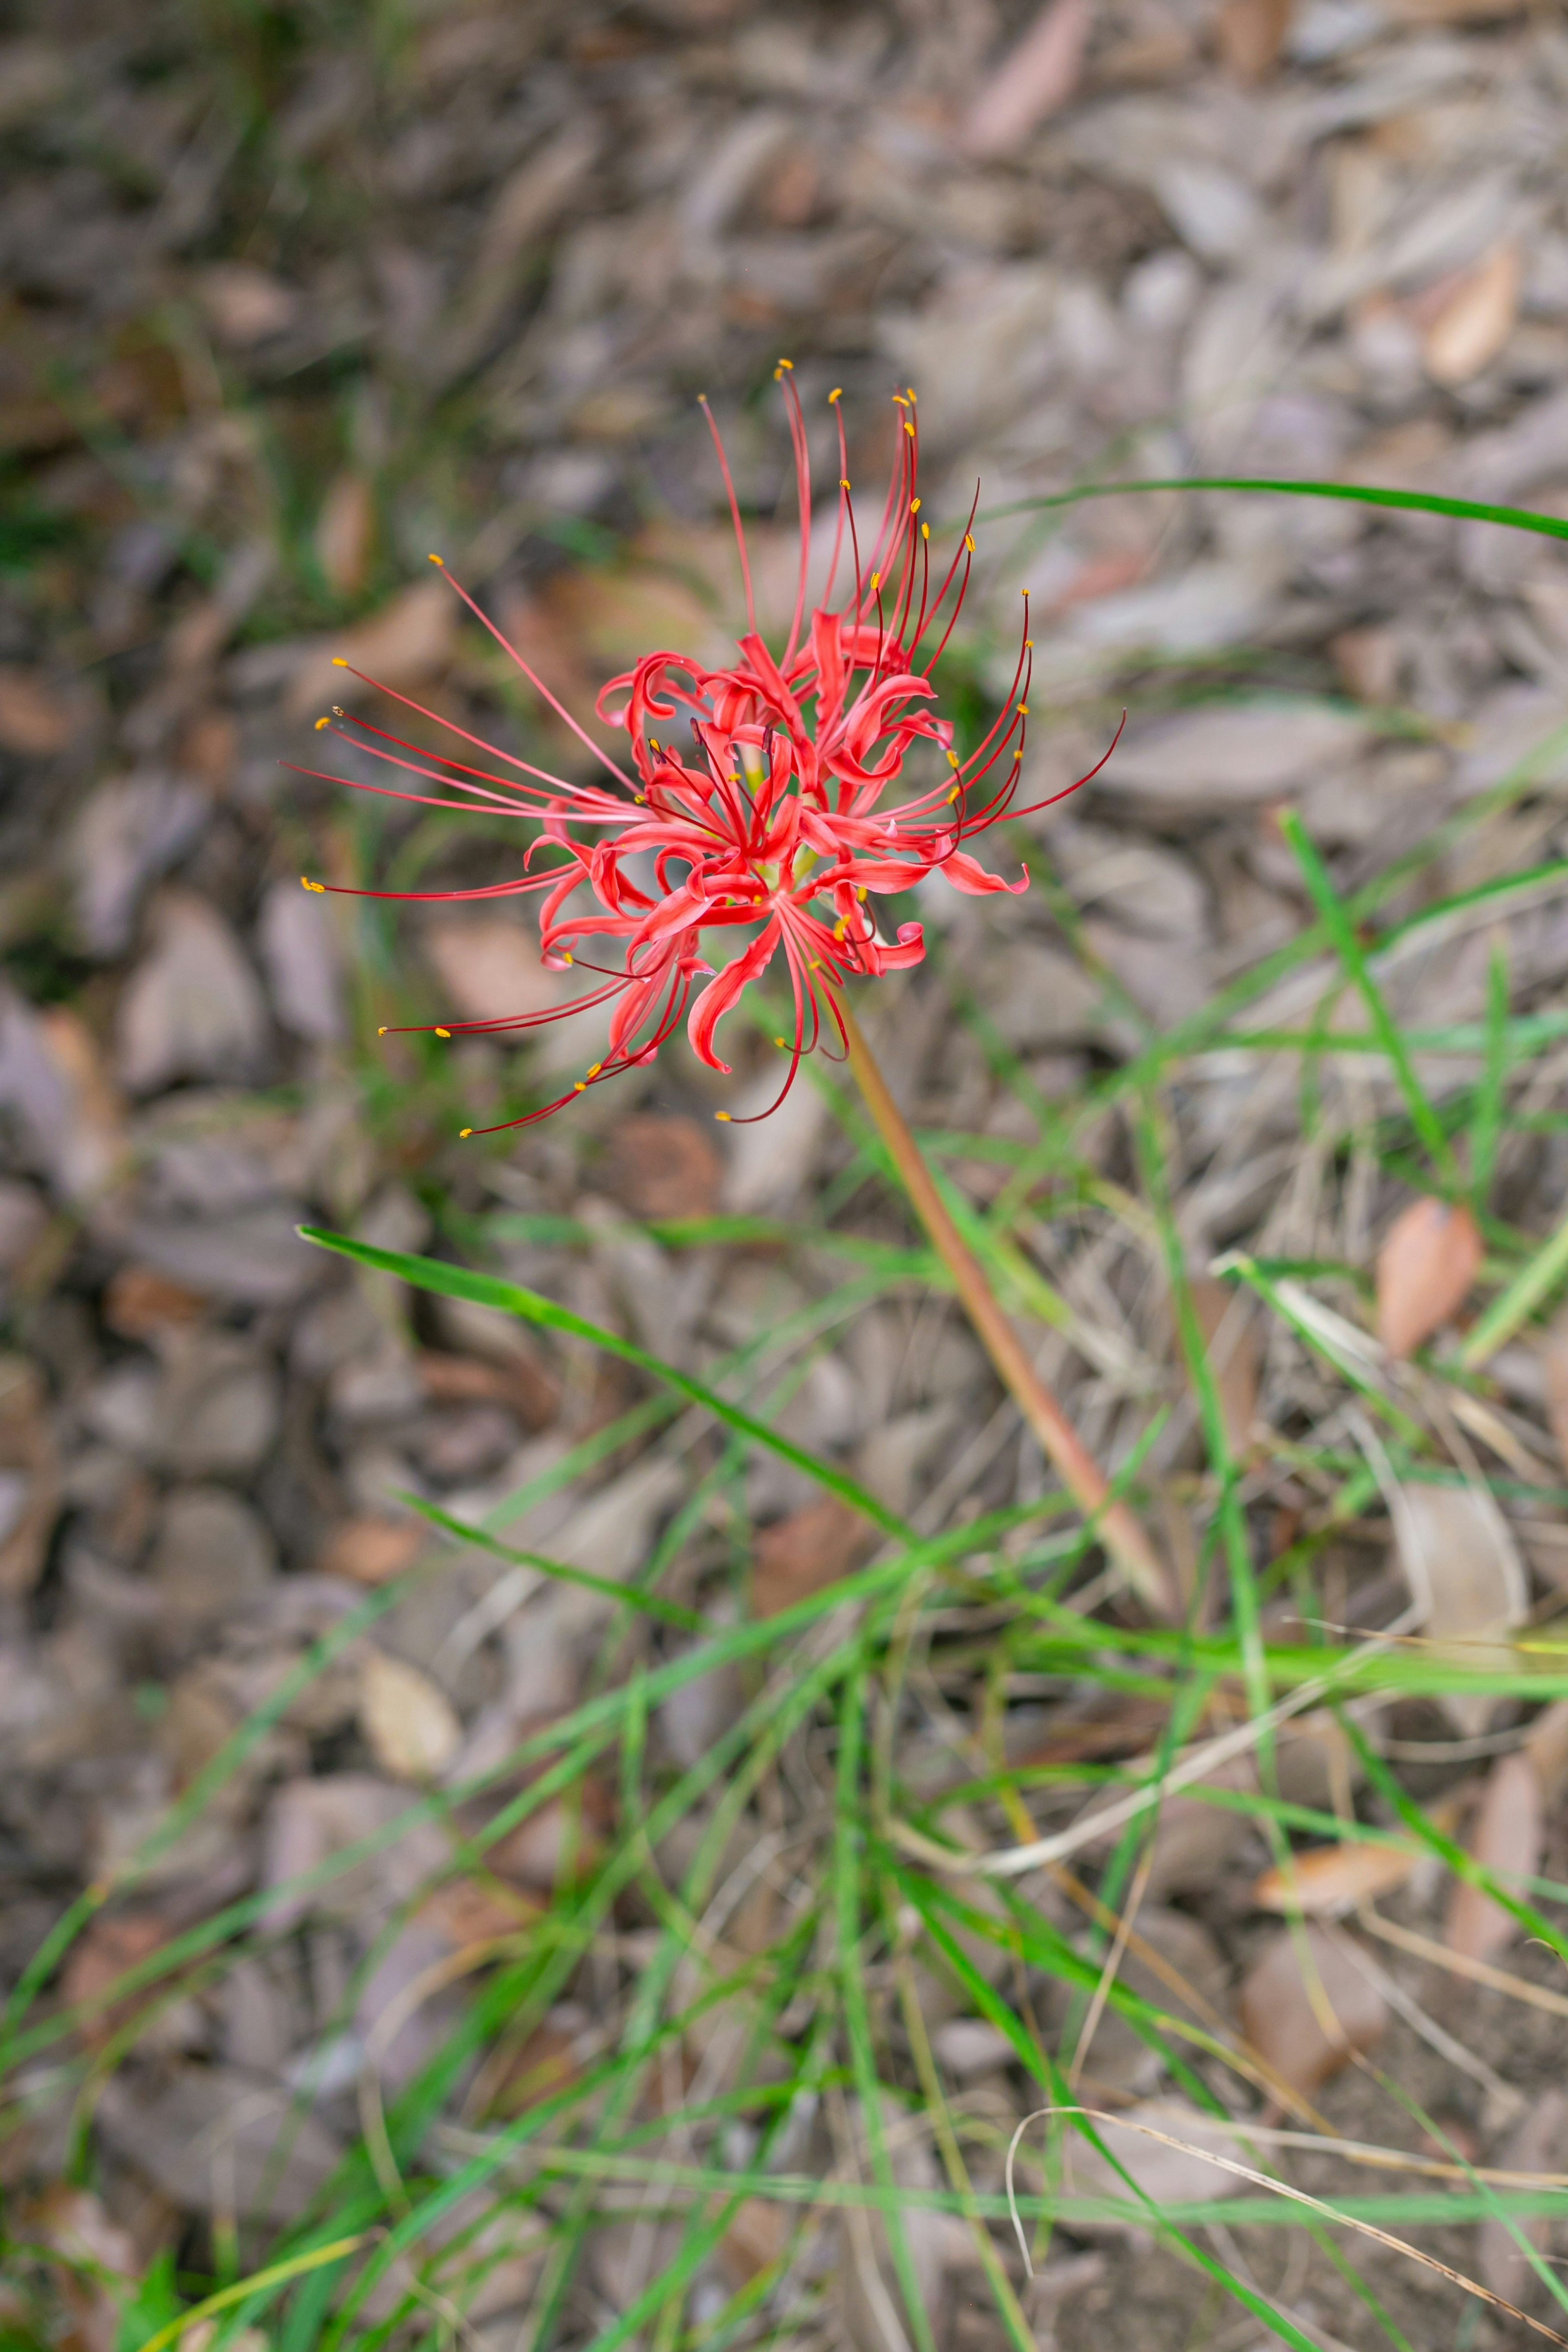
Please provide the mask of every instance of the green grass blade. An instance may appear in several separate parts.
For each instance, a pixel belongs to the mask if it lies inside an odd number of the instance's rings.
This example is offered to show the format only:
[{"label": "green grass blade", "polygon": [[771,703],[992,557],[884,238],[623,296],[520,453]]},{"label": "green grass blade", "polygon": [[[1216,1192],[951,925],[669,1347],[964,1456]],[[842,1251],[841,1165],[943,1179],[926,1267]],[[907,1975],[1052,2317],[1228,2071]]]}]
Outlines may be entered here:
[{"label": "green grass blade", "polygon": [[392,1275],[416,1287],[495,1308],[577,1338],[631,1364],[711,1413],[731,1430],[772,1451],[858,1510],[889,1535],[904,1536],[908,1531],[900,1517],[846,1475],[735,1406],[703,1383],[617,1334],[611,1332],[535,1292],[497,1277],[414,1255],[378,1248],[321,1228],[306,1225],[298,1229],[302,1238],[361,1264]]},{"label": "green grass blade", "polygon": [[531,1568],[546,1577],[577,1585],[619,1605],[625,1605],[687,1632],[701,1633],[706,1623],[700,1614],[631,1584],[603,1578],[583,1569],[506,1544],[487,1531],[455,1517],[439,1506],[407,1491],[400,1491],[395,1497],[436,1528],[464,1543],[484,1550],[511,1565]]},{"label": "green grass blade", "polygon": [[1466,1338],[1458,1360],[1467,1370],[1479,1369],[1523,1326],[1568,1274],[1568,1221],[1564,1220],[1497,1298],[1488,1307]]},{"label": "green grass blade", "polygon": [[1457,1188],[1459,1176],[1447,1135],[1415,1073],[1404,1041],[1370,971],[1368,961],[1347,908],[1336,891],[1322,859],[1296,811],[1289,809],[1279,818],[1279,826],[1300,866],[1307,887],[1342,963],[1361,994],[1375,1035],[1393,1066],[1415,1127],[1445,1185]]},{"label": "green grass blade", "polygon": [[1526,509],[1378,486],[1267,478],[1190,477],[1085,485],[1068,491],[1016,501],[978,516],[978,522],[997,520],[1023,512],[1049,510],[1106,497],[1178,491],[1226,491],[1316,498],[1488,523],[1559,539],[1568,539],[1568,520]]},{"label": "green grass blade", "polygon": [[[863,1671],[858,1670],[847,1682],[840,1708],[833,1867],[838,1969],[845,2031],[874,2180],[886,2196],[896,2197],[898,2187],[886,2145],[880,2082],[877,2067],[861,1956],[860,1885],[865,1843],[862,1778],[867,1688]],[[896,2201],[886,2208],[886,2230],[889,2252],[918,2352],[936,2352],[901,2210]]]}]

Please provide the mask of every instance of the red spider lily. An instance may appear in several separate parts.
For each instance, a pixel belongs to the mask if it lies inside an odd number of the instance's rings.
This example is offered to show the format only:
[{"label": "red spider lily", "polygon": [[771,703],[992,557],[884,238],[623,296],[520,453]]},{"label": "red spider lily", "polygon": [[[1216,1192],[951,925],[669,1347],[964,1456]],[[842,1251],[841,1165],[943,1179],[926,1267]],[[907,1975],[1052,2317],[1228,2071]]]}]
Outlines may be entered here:
[{"label": "red spider lily", "polygon": [[[439,1036],[522,1032],[598,1003],[611,1008],[606,1053],[566,1095],[510,1126],[546,1117],[594,1084],[649,1060],[684,1016],[698,1057],[723,1073],[713,1034],[748,986],[781,958],[794,1001],[789,1066],[772,1110],[788,1092],[803,1057],[831,1034],[845,1043],[838,995],[847,980],[910,967],[923,958],[921,925],[904,921],[890,940],[875,924],[869,900],[907,890],[935,871],[968,895],[1023,889],[980,866],[963,845],[988,826],[1066,796],[1015,806],[1026,730],[1031,650],[1026,612],[1014,680],[1001,714],[965,761],[952,751],[952,723],[938,715],[931,674],[953,631],[968,584],[975,543],[968,526],[947,570],[933,583],[930,525],[921,519],[918,416],[913,391],[895,395],[902,425],[880,522],[869,550],[862,550],[852,503],[838,392],[829,395],[838,430],[839,490],[831,562],[820,605],[805,614],[813,528],[809,452],[801,404],[786,361],[779,368],[795,457],[800,530],[798,581],[787,641],[776,658],[758,631],[744,530],[721,439],[709,416],[739,549],[748,621],[734,666],[711,672],[679,652],[653,650],[602,691],[598,717],[628,735],[630,772],[598,747],[460,585],[452,587],[609,775],[610,783],[575,785],[439,719],[479,761],[426,753],[382,728],[333,713],[363,751],[439,793],[331,779],[427,806],[508,813],[539,823],[519,876],[464,891],[352,894],[452,903],[541,891],[541,950],[550,970],[576,964],[600,978],[588,994],[544,1013],[438,1025]],[[704,932],[747,935],[718,969],[703,955]],[[923,746],[927,781],[905,782],[906,763]],[[602,940],[619,961],[591,961],[581,950]],[[678,749],[667,731],[684,719],[690,749]],[[378,688],[429,719],[424,706]]]}]

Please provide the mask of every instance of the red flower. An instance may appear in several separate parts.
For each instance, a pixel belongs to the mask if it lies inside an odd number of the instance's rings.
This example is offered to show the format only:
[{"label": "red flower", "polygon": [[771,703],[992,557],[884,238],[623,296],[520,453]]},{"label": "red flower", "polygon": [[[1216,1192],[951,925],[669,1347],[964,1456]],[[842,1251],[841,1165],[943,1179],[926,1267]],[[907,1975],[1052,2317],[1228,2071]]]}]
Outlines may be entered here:
[{"label": "red flower", "polygon": [[[629,771],[598,748],[463,589],[450,584],[611,777],[609,784],[574,785],[440,720],[482,760],[427,755],[381,728],[333,714],[374,758],[442,788],[440,796],[362,782],[358,786],[429,806],[502,811],[540,824],[517,877],[466,891],[353,894],[453,902],[542,891],[541,941],[547,968],[575,964],[599,975],[600,985],[565,1006],[509,1019],[441,1024],[440,1035],[523,1031],[598,1003],[611,1008],[606,1055],[565,1095],[528,1118],[544,1118],[595,1083],[651,1058],[684,1016],[698,1057],[722,1072],[714,1030],[749,986],[780,960],[794,999],[789,1068],[772,1109],[790,1090],[801,1060],[830,1030],[843,1042],[837,996],[846,981],[915,965],[924,955],[921,925],[904,921],[891,940],[877,928],[869,902],[908,889],[935,871],[969,895],[1023,889],[978,866],[963,845],[1004,816],[1033,813],[1014,805],[1027,715],[1031,642],[1026,632],[1005,709],[967,760],[952,751],[952,723],[938,715],[931,674],[954,629],[975,548],[970,530],[933,587],[930,526],[921,519],[915,394],[895,394],[903,424],[880,523],[869,550],[861,550],[850,495],[838,393],[839,496],[831,563],[820,606],[805,615],[812,543],[811,475],[804,418],[786,361],[779,367],[795,455],[800,523],[798,582],[788,640],[776,658],[758,633],[744,532],[722,443],[709,416],[739,546],[749,624],[733,667],[710,672],[679,652],[651,651],[600,694],[599,718],[629,736]],[[703,954],[703,933],[746,936],[718,969]],[[684,719],[687,748],[670,738]]]}]

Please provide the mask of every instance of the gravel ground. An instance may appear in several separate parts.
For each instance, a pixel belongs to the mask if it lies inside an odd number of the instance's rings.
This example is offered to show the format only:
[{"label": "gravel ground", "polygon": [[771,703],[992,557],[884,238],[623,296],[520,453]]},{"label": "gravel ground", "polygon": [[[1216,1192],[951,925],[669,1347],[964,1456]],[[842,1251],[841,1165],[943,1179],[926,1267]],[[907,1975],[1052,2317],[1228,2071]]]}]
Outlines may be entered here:
[{"label": "gravel ground", "polygon": [[[1514,1339],[1469,1388],[1421,1370],[1401,1390],[1451,1485],[1401,1484],[1346,1381],[1392,1220],[1426,1185],[1393,1066],[1364,1051],[1256,1051],[1192,1025],[1313,916],[1281,828],[1296,809],[1340,890],[1408,924],[1439,898],[1482,895],[1380,950],[1382,995],[1438,1104],[1484,1094],[1489,1006],[1503,978],[1510,1054],[1477,1252],[1495,1275],[1557,1223],[1567,1173],[1568,559],[1551,538],[1293,497],[1163,491],[1024,510],[1086,480],[1327,477],[1568,513],[1568,37],[1559,9],[1503,0],[899,0],[167,6],[9,11],[0,47],[0,1969],[10,1982],[86,1889],[110,1899],[46,1982],[40,2015],[99,1994],[177,1937],[458,1785],[614,1680],[608,1602],[435,1537],[408,1496],[616,1582],[665,1545],[673,1600],[716,1624],[777,1610],[862,1564],[866,1525],[781,1460],[756,1455],[720,1486],[710,1433],[623,1418],[654,1393],[626,1366],[492,1310],[420,1294],[301,1242],[297,1228],[479,1263],[710,1377],[752,1349],[747,1395],[926,1534],[1042,1496],[1047,1477],[952,1310],[906,1277],[842,1304],[826,1228],[906,1248],[911,1232],[828,1088],[726,1135],[712,1113],[764,1097],[765,1036],[721,1081],[676,1045],[657,1066],[483,1149],[458,1129],[505,1118],[586,1060],[583,1019],[530,1053],[377,1031],[552,1003],[526,919],[324,899],[300,872],[407,890],[464,889],[510,870],[503,835],[388,815],[330,782],[321,755],[334,653],[454,722],[570,763],[578,747],[519,689],[426,563],[433,548],[574,708],[647,645],[723,646],[738,584],[698,394],[719,416],[748,506],[763,614],[788,613],[788,444],[772,376],[792,360],[816,449],[840,385],[852,469],[871,480],[893,446],[890,393],[918,390],[931,512],[952,523],[982,484],[975,583],[944,670],[961,726],[1006,694],[1025,584],[1036,668],[1031,798],[1116,754],[1081,793],[994,846],[1037,887],[1015,899],[921,893],[931,950],[871,1014],[896,1088],[976,1212],[1005,1199],[1042,1364],[1101,1459],[1123,1464],[1169,1407],[1139,1474],[1172,1572],[1191,1591],[1215,1523],[1212,1475],[1177,1338],[1138,1102],[1118,1075],[1152,1067],[1163,1187],[1216,1370],[1259,1565],[1321,1538],[1274,1610],[1384,1627],[1422,1570],[1429,1633],[1454,1641],[1548,1617],[1568,1579],[1563,1343],[1548,1327]],[[411,1835],[318,1902],[279,1899],[123,2032],[103,2006],[13,2075],[0,2165],[16,2233],[141,2277],[163,2252],[219,2273],[238,2215],[249,2252],[297,2220],[364,2122],[365,2092],[393,2099],[465,2012],[456,1955],[517,1933],[621,1819],[612,1770],[383,1935],[433,1864]],[[1384,1911],[1407,1943],[1322,1929],[1375,2063],[1474,2158],[1552,2170],[1568,2153],[1557,2074],[1562,1971],[1528,1947],[1457,1919],[1435,1867],[1389,1881]],[[1257,1822],[1171,1800],[1140,1883],[1138,1935],[1316,2098],[1339,2052],[1301,2055],[1314,2028],[1286,1932],[1256,1897],[1270,1856]],[[1384,1698],[1364,1713],[1408,1788],[1500,1868],[1568,1877],[1568,1751],[1513,1698]],[[986,1696],[983,1612],[900,1724],[900,1769],[930,1799],[973,1773],[987,1706],[1015,1764],[1121,1760],[1160,1732],[1146,1700],[1056,1678]],[[1243,2351],[1262,2326],[1147,2242],[1088,2229],[1056,2239],[1026,2308],[1040,2342]],[[817,2232],[799,2309],[725,2339],[898,2352],[882,2242]],[[1318,2254],[1252,2223],[1198,2233],[1221,2265],[1260,2279],[1315,2344],[1373,2341],[1372,2320]],[[659,1914],[622,1904],[525,2050],[580,2068],[605,2045]],[[928,2020],[970,2120],[1004,2143],[1038,2101],[991,2023],[932,1992]],[[662,2262],[666,2222],[606,2219],[550,2342],[588,2344]],[[1247,1291],[1209,1271],[1223,1252],[1327,1268],[1342,1355],[1326,1364]],[[262,1735],[210,1802],[184,1801],[229,1738],[368,1594],[394,1602]],[[1006,2342],[965,2227],[921,2246],[942,2347]],[[1239,1024],[1275,1033],[1362,1017],[1321,947],[1282,961]],[[1373,2254],[1366,2273],[1415,2342],[1531,2339]],[[1115,2011],[1083,2062],[1085,2091],[1118,2106],[1172,2087]],[[723,1674],[658,1711],[655,1753],[689,1769],[741,1704]],[[519,2055],[501,2041],[440,2112],[451,2151],[495,2113],[521,2113]],[[1435,2150],[1369,2075],[1342,2067],[1321,2100],[1336,2129]],[[524,2344],[541,2258],[507,2248],[464,2341]],[[1540,2293],[1494,2222],[1415,2233],[1511,2298]],[[773,2208],[699,2276],[688,2326],[778,2251]],[[865,2121],[837,2091],[791,2161],[847,2176],[864,2157]],[[1297,1802],[1352,1802],[1342,1734],[1298,1740]],[[819,1743],[767,1824],[781,1853],[832,1777]],[[807,1226],[679,1246],[648,1225],[719,1215]],[[113,2352],[113,2302],[78,2282],[61,2326]],[[662,2096],[714,2097],[735,2060],[710,2044]],[[1547,1997],[1532,2008],[1443,1966],[1456,1948]],[[962,1843],[1011,1842],[1019,1824],[977,1798]],[[1352,1510],[1312,1449],[1373,1465]],[[1089,1951],[1082,1909],[1032,1880],[1040,1909]],[[1066,1985],[1037,1982],[1035,2024],[1066,2035]],[[1029,1793],[1043,1829],[1070,1821],[1083,1790]],[[1157,2189],[1165,2202],[1214,2193],[1207,2167]]]}]

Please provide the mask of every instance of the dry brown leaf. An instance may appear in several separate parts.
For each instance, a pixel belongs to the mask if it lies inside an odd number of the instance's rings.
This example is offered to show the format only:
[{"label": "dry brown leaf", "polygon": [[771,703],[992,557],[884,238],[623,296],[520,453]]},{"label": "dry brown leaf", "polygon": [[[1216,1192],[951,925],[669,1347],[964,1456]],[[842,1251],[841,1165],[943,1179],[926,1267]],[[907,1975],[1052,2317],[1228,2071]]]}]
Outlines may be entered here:
[{"label": "dry brown leaf", "polygon": [[1509,239],[1496,246],[1477,267],[1459,281],[1426,329],[1422,350],[1427,372],[1439,384],[1459,385],[1478,375],[1501,351],[1517,322],[1523,279],[1523,254],[1518,243]]},{"label": "dry brown leaf", "polygon": [[21,1129],[28,1148],[28,1163],[46,1175],[55,1191],[77,1202],[98,1194],[112,1172],[124,1147],[123,1106],[104,1068],[97,1041],[79,1015],[62,1004],[37,1013],[18,998],[0,993],[0,1102]]},{"label": "dry brown leaf", "polygon": [[1277,2075],[1299,2092],[1309,2093],[1347,2063],[1353,2053],[1373,2046],[1388,2021],[1384,1998],[1354,1965],[1339,1938],[1310,1924],[1300,1929],[1283,1928],[1267,1941],[1247,1971],[1240,1991],[1240,2019],[1248,2042]]},{"label": "dry brown leaf", "polygon": [[413,1564],[427,1538],[421,1521],[367,1514],[342,1523],[330,1537],[318,1557],[317,1566],[321,1573],[344,1577],[353,1582],[373,1587],[390,1580]]},{"label": "dry brown leaf", "polygon": [[1298,700],[1264,706],[1202,709],[1131,727],[1097,782],[1096,791],[1106,796],[1131,797],[1184,815],[1228,813],[1275,800],[1315,779],[1327,765],[1346,762],[1362,749],[1368,731],[1360,715]]},{"label": "dry brown leaf", "polygon": [[590,1867],[602,1848],[602,1833],[614,1817],[614,1803],[600,1782],[588,1778],[581,1783],[574,1801],[569,1804],[559,1798],[550,1801],[486,1849],[486,1861],[497,1875],[543,1894],[553,1890],[568,1872],[578,1876]]},{"label": "dry brown leaf", "polygon": [[[101,2000],[128,1970],[147,1958],[169,1940],[169,1924],[156,1915],[141,1911],[96,1917],[76,1946],[62,1978],[62,1992],[67,2008]],[[153,1994],[133,1992],[120,2000],[97,2008],[81,2024],[81,2036],[90,2048],[102,2047]]]},{"label": "dry brown leaf", "polygon": [[131,1263],[119,1268],[105,1289],[102,1310],[104,1321],[119,1337],[135,1340],[150,1340],[169,1328],[188,1327],[204,1319],[210,1305],[206,1297],[148,1266]]},{"label": "dry brown leaf", "polygon": [[316,524],[315,540],[316,556],[328,583],[340,596],[355,596],[364,583],[375,530],[375,510],[372,489],[363,475],[346,470],[338,474],[328,487]]},{"label": "dry brown leaf", "polygon": [[862,1516],[834,1495],[795,1511],[762,1530],[756,1538],[752,1580],[752,1607],[759,1618],[772,1616],[847,1576],[865,1560],[876,1541],[875,1531]]},{"label": "dry brown leaf", "polygon": [[449,1700],[430,1677],[404,1661],[374,1649],[367,1653],[361,1676],[360,1727],[379,1766],[395,1778],[417,1781],[435,1778],[451,1760],[461,1742],[461,1724]]},{"label": "dry brown leaf", "polygon": [[160,893],[152,909],[150,949],[136,966],[120,999],[117,1025],[118,1076],[130,1092],[142,1095],[161,1090],[181,1076],[231,1083],[254,1074],[267,1047],[268,1014],[260,984],[234,929],[211,903],[192,890],[169,888]]},{"label": "dry brown leaf", "polygon": [[0,748],[26,757],[47,757],[63,749],[75,730],[78,714],[39,671],[9,665],[0,665]]},{"label": "dry brown leaf", "polygon": [[[640,561],[635,560],[615,570],[564,569],[552,581],[543,601],[551,622],[591,673],[606,676],[639,656],[650,645],[668,646],[706,661],[722,646],[732,659],[732,646],[706,599],[679,573],[658,562]],[[542,669],[541,674],[563,699],[568,699],[559,681]]]},{"label": "dry brown leaf", "polygon": [[1335,1916],[1404,1885],[1426,1857],[1424,1850],[1368,1843],[1343,1843],[1317,1848],[1297,1856],[1288,1867],[1273,1866],[1256,1881],[1252,1897],[1259,1909],[1283,1914],[1298,1909],[1307,1916]]},{"label": "dry brown leaf", "polygon": [[1524,1738],[1522,1752],[1529,1757],[1542,1789],[1544,1802],[1550,1807],[1560,1794],[1568,1770],[1568,1700],[1561,1700],[1544,1708],[1529,1727]]},{"label": "dry brown leaf", "polygon": [[519,1890],[467,1877],[447,1882],[433,1892],[420,1906],[417,1917],[438,1929],[456,1948],[519,1934],[540,1916],[541,1903]]},{"label": "dry brown leaf", "polygon": [[1209,1276],[1197,1276],[1191,1282],[1191,1294],[1218,1395],[1228,1443],[1233,1453],[1243,1455],[1249,1449],[1258,1398],[1259,1360],[1255,1319],[1247,1292]]},{"label": "dry brown leaf", "polygon": [[58,2252],[69,2266],[59,2273],[61,2290],[73,2325],[72,2341],[85,2352],[113,2352],[121,2333],[121,2302],[101,2273],[128,2281],[135,2278],[142,2267],[133,2237],[112,2218],[96,2195],[61,2181],[46,2189],[35,2203],[24,2209],[23,2224],[26,2235]]},{"label": "dry brown leaf", "polygon": [[31,1591],[42,1570],[60,1501],[58,1467],[45,1406],[45,1391],[39,1373],[25,1357],[0,1354],[0,1597],[16,1601]]},{"label": "dry brown leaf", "polygon": [[1016,1770],[1143,1754],[1169,1718],[1167,1703],[1116,1693],[1095,1700],[1093,1711],[1052,1729],[1008,1755],[1009,1767]]},{"label": "dry brown leaf", "polygon": [[[1499,1642],[1521,1618],[1529,1602],[1526,1577],[1510,1528],[1489,1492],[1479,1486],[1454,1488],[1412,1484],[1400,1489],[1395,1523],[1399,1560],[1414,1600],[1422,1610],[1424,1637],[1429,1643],[1447,1645],[1462,1663],[1483,1664],[1486,1646]],[[1445,1693],[1440,1702],[1458,1728],[1471,1736],[1482,1730],[1495,1703],[1489,1696],[1458,1692]]]},{"label": "dry brown leaf", "polygon": [[653,1220],[710,1215],[718,1205],[725,1174],[724,1163],[708,1130],[690,1118],[644,1113],[622,1121],[610,1137],[605,1181],[610,1193],[636,1216]]},{"label": "dry brown leaf", "polygon": [[531,247],[536,247],[570,202],[594,162],[602,138],[601,125],[591,116],[574,115],[554,137],[531,152],[527,159],[497,190],[478,240],[478,250],[450,318],[429,361],[439,381],[449,381],[479,356],[526,279],[519,261]]},{"label": "dry brown leaf", "polygon": [[216,263],[198,273],[196,292],[220,341],[236,349],[247,348],[287,329],[297,316],[298,297],[293,290],[260,268],[242,262]]},{"label": "dry brown leaf", "polygon": [[[176,1789],[181,1791],[211,1762],[237,1727],[238,1720],[232,1692],[225,1686],[210,1661],[191,1667],[168,1687],[167,1705],[154,1733],[158,1750],[171,1767]],[[284,1735],[273,1735],[270,1742],[263,1742],[262,1762],[268,1745],[274,1756],[281,1749]],[[252,1763],[258,1761],[258,1751],[252,1750]]]},{"label": "dry brown leaf", "polygon": [[486,1402],[502,1405],[532,1432],[543,1429],[555,1420],[562,1402],[562,1383],[554,1371],[532,1344],[499,1362],[431,1349],[419,1352],[416,1367],[426,1394],[435,1402]]},{"label": "dry brown leaf", "polygon": [[1019,147],[1034,129],[1069,100],[1078,85],[1092,17],[1091,0],[1047,0],[1031,27],[1010,50],[978,93],[963,121],[959,139],[967,152],[981,158],[1004,155]]},{"label": "dry brown leaf", "polygon": [[232,713],[214,707],[195,713],[184,727],[179,740],[177,758],[180,770],[195,777],[216,796],[226,793],[232,782],[239,751],[239,731]]},{"label": "dry brown leaf", "polygon": [[1547,1420],[1563,1462],[1568,1467],[1568,1309],[1557,1314],[1540,1344]]},{"label": "dry brown leaf", "polygon": [[782,2257],[793,2227],[790,2209],[780,2201],[760,2198],[743,2199],[732,2216],[717,2250],[720,2263],[737,2292]]},{"label": "dry brown leaf", "polygon": [[1222,63],[1236,79],[1250,85],[1264,81],[1276,69],[1290,24],[1293,0],[1226,0],[1215,21],[1215,37]]},{"label": "dry brown leaf", "polygon": [[[1470,1845],[1474,1858],[1493,1873],[1507,1890],[1515,1891],[1517,1881],[1540,1871],[1545,1829],[1542,1783],[1529,1755],[1521,1752],[1500,1757],[1491,1768],[1478,1810]],[[1490,1961],[1504,1950],[1519,1931],[1519,1921],[1480,1889],[1463,1880],[1455,1883],[1448,1907],[1446,1937],[1451,1948],[1469,1958]]]},{"label": "dry brown leaf", "polygon": [[536,932],[500,917],[471,917],[443,916],[425,925],[423,945],[456,1015],[465,1021],[491,1021],[545,1011],[566,1000],[562,976],[544,968]]},{"label": "dry brown leaf", "polygon": [[289,688],[287,709],[294,719],[316,714],[331,704],[362,701],[378,685],[405,693],[427,686],[447,668],[453,650],[461,607],[451,589],[433,577],[414,583],[365,620],[304,655]]},{"label": "dry brown leaf", "polygon": [[1408,1356],[1455,1314],[1468,1295],[1482,1261],[1482,1240],[1470,1210],[1429,1197],[1415,1201],[1396,1218],[1379,1252],[1376,1271],[1378,1335],[1389,1355],[1398,1360]]},{"label": "dry brown leaf", "polygon": [[1343,685],[1357,700],[1375,705],[1389,703],[1397,698],[1402,651],[1397,635],[1391,628],[1371,625],[1342,632],[1331,640],[1328,649]]}]

